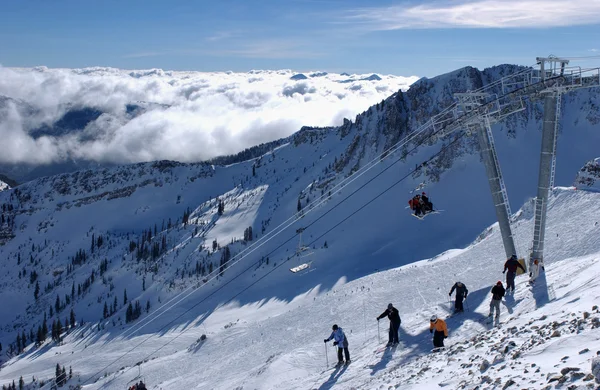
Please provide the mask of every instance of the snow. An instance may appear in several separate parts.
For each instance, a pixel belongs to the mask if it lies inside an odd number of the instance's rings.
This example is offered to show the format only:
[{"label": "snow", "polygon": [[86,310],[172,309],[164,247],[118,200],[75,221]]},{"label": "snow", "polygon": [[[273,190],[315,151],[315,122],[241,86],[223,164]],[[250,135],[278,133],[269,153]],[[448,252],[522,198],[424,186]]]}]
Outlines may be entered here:
[{"label": "snow", "polygon": [[[438,145],[423,146],[398,164],[389,158],[345,188],[336,187],[360,161],[359,167],[382,152],[393,133],[380,109],[372,108],[354,123],[327,129],[305,128],[262,157],[225,166],[161,162],[83,171],[40,179],[0,193],[0,204],[12,204],[17,211],[6,212],[16,223],[1,227],[14,236],[1,241],[0,254],[6,265],[0,273],[0,292],[12,302],[0,307],[1,340],[4,354],[19,330],[35,329],[58,295],[61,299],[96,270],[96,281],[60,315],[62,321],[71,306],[86,324],[69,332],[61,345],[49,340],[37,348],[30,343],[23,354],[8,357],[0,372],[1,385],[23,378],[52,379],[56,363],[74,368],[71,385],[82,383],[86,389],[123,389],[140,371],[149,388],[273,389],[341,389],[462,387],[461,379],[474,384],[499,378],[501,388],[510,377],[520,387],[542,387],[518,371],[521,366],[535,362],[540,379],[572,364],[589,374],[591,359],[600,347],[597,340],[598,260],[600,253],[600,193],[565,187],[554,189],[550,197],[546,249],[546,272],[533,290],[526,285],[527,276],[518,276],[516,296],[506,299],[499,329],[478,321],[487,317],[490,287],[502,277],[503,249],[485,175],[468,138],[443,161],[438,180],[415,174],[381,196],[382,191],[440,149]],[[499,156],[514,211],[513,230],[520,256],[526,256],[533,236],[533,196],[538,165],[539,127],[534,106],[529,113],[494,129]],[[581,166],[598,155],[598,133],[581,107],[599,96],[584,92],[565,98],[564,122],[571,130],[560,135],[556,183],[568,186]],[[447,293],[457,279],[471,290],[467,305],[471,311],[448,319],[450,332],[445,353],[432,354],[428,320],[433,313],[445,318],[451,309]],[[347,331],[353,363],[339,370],[325,371],[325,350],[331,363],[335,360],[333,347],[322,345],[334,322]],[[373,354],[386,338],[386,321],[380,323],[381,343],[375,319],[391,301],[401,311],[401,344],[395,351]],[[446,211],[419,221],[409,216],[405,206],[410,193],[423,181],[434,205]],[[165,240],[168,247],[156,258],[137,259],[129,245],[139,245],[146,230],[153,230],[150,246]],[[295,256],[300,226],[308,227],[301,239],[314,253],[310,269],[294,274],[288,270],[306,261]],[[223,249],[211,250],[215,238],[221,248],[228,245],[233,256],[220,276],[193,273],[196,266],[220,265]],[[151,310],[127,325],[122,297],[125,288],[130,301],[151,302]],[[443,102],[446,88],[424,79],[436,91],[427,96],[412,91],[420,98]],[[37,303],[27,278],[36,269],[42,290]],[[82,248],[89,259],[66,273],[72,256]],[[439,79],[450,84],[471,83],[459,72]],[[117,313],[102,319],[102,307],[117,297]],[[421,105],[411,121],[425,119],[430,106]],[[104,236],[105,244],[90,251],[91,236]],[[520,357],[500,352],[513,340]],[[248,226],[254,228],[254,241],[244,242],[241,237]],[[108,272],[98,277],[98,263],[108,258]],[[478,367],[484,357],[492,366],[481,376]],[[298,200],[305,211],[300,221],[294,221]],[[584,380],[568,373],[564,377],[576,384]],[[387,110],[395,109],[393,96],[384,103]],[[219,199],[226,205],[222,216],[216,211]],[[333,167],[347,156],[347,163],[337,172]],[[182,215],[190,211],[188,224],[182,223]],[[591,314],[580,324],[584,311]],[[556,329],[562,336],[550,337]]]},{"label": "snow", "polygon": [[7,184],[2,181],[0,181],[0,191],[6,190],[10,188]]},{"label": "snow", "polygon": [[[136,376],[137,368],[126,370],[168,342],[173,341],[153,359],[141,365],[143,378],[153,388],[283,388],[378,388],[399,385],[403,388],[418,389],[443,383],[450,388],[457,388],[464,381],[475,384],[484,376],[478,369],[469,374],[465,363],[478,366],[483,357],[491,362],[500,354],[505,361],[492,365],[485,374],[493,379],[499,377],[503,383],[510,377],[518,387],[541,386],[546,382],[545,376],[566,367],[575,367],[589,373],[591,356],[600,349],[600,335],[591,328],[593,318],[599,319],[598,310],[591,310],[600,298],[600,228],[596,223],[600,218],[600,194],[575,191],[570,188],[555,189],[549,205],[548,237],[558,237],[548,240],[545,275],[555,295],[552,300],[538,307],[535,297],[536,291],[527,286],[527,276],[518,276],[516,295],[503,300],[501,323],[503,328],[491,328],[476,321],[487,316],[491,285],[502,276],[502,262],[489,260],[501,244],[497,224],[485,239],[462,250],[449,251],[439,256],[363,277],[349,282],[341,280],[328,291],[317,286],[288,302],[274,299],[244,304],[228,304],[214,311],[199,323],[190,317],[188,324],[173,327],[163,334],[122,338],[102,336],[93,343],[90,335],[79,341],[80,331],[76,331],[66,338],[65,345],[52,347],[53,354],[46,353],[31,359],[12,359],[0,373],[4,381],[23,375],[48,376],[57,362],[76,366],[79,378],[84,379],[148,337],[147,341],[115,366],[127,368],[114,379],[110,376],[85,388],[123,388]],[[447,316],[450,309],[447,294],[455,279],[464,282],[470,291],[466,306],[472,311],[447,319],[451,336],[446,340],[447,352],[430,355],[431,342],[427,327],[429,315]],[[341,372],[326,371],[322,339],[328,335],[330,326],[334,322],[344,327],[349,339],[353,363]],[[398,307],[402,317],[401,344],[395,351],[376,356],[372,352],[378,347],[376,317],[390,301]],[[513,358],[500,352],[508,340],[515,342],[521,357]],[[541,337],[534,325],[561,331],[560,338]],[[521,372],[532,364],[541,370],[534,380]],[[533,219],[523,217],[519,230],[532,231]],[[591,317],[574,328],[569,321],[583,319],[583,311],[591,312]],[[194,341],[206,333],[207,339],[194,349]],[[382,343],[385,339],[387,322],[382,320]],[[328,346],[330,365],[334,358],[334,349]],[[500,369],[503,364],[509,365],[510,376]],[[578,354],[586,347],[592,352]],[[475,341],[483,345],[474,348]]]}]

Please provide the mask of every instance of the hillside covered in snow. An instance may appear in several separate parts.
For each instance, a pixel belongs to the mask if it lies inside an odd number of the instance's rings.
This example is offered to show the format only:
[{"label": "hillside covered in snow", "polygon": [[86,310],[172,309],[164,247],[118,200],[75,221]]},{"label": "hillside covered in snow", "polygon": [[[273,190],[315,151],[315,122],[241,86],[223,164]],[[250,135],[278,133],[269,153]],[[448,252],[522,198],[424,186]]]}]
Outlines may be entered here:
[{"label": "hillside covered in snow", "polygon": [[[56,366],[72,368],[71,386],[80,383],[86,388],[125,388],[139,373],[151,388],[377,388],[382,385],[430,388],[432,382],[470,389],[459,380],[505,382],[517,364],[541,364],[534,356],[544,355],[541,375],[560,373],[567,363],[581,369],[559,374],[568,380],[585,381],[591,356],[598,348],[591,297],[598,291],[596,282],[586,282],[600,253],[598,193],[563,188],[554,190],[549,208],[546,254],[547,281],[553,295],[528,289],[522,276],[512,302],[507,298],[501,328],[488,329],[484,322],[491,285],[501,278],[504,254],[475,137],[455,133],[444,139],[408,138],[415,129],[452,102],[452,93],[476,89],[520,69],[509,64],[480,71],[469,67],[431,79],[421,79],[405,92],[400,91],[338,127],[305,127],[289,137],[208,163],[189,164],[166,161],[85,170],[37,179],[0,193],[2,216],[0,289],[6,304],[0,307],[0,319],[3,360],[0,383],[8,384],[22,376],[27,382],[54,379]],[[514,216],[513,227],[520,256],[527,256],[533,233],[532,197],[536,192],[541,120],[541,104],[531,101],[527,108],[494,128],[496,145],[513,211],[524,205]],[[570,185],[583,165],[598,156],[600,94],[592,89],[563,96],[562,131],[558,140],[557,185]],[[447,293],[457,278],[469,286],[469,313],[447,320],[451,331],[446,353],[430,356],[428,318],[434,313],[444,317],[450,308]],[[336,322],[348,332],[353,363],[345,369],[324,372],[326,359],[323,340]],[[390,301],[398,307],[402,316],[401,346],[377,356],[377,317]],[[421,221],[412,217],[406,203],[416,191],[427,191],[439,212]],[[571,351],[586,343],[589,351],[563,363],[546,350]],[[519,386],[538,388],[524,372],[512,380]],[[381,160],[381,153],[401,141],[401,151]],[[572,337],[549,337],[548,326]],[[583,311],[589,312],[583,323],[571,327],[571,320],[583,318]],[[296,274],[288,269],[310,263],[308,268]],[[559,308],[572,300],[573,305],[565,315]],[[492,366],[480,372],[484,358]],[[518,348],[519,360],[507,353]]]}]

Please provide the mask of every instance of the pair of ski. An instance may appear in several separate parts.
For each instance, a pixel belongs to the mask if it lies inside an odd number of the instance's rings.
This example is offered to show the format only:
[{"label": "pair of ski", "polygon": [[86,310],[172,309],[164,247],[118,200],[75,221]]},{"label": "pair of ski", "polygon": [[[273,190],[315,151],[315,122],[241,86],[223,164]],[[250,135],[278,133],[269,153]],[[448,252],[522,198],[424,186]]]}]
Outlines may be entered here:
[{"label": "pair of ski", "polygon": [[393,349],[397,347],[399,345],[398,343],[394,344],[389,344],[389,343],[376,349],[374,352],[376,354],[383,352],[389,349]]},{"label": "pair of ski", "polygon": [[413,213],[411,213],[412,216],[420,220],[422,220],[427,216],[431,214],[438,214],[445,210],[435,210],[431,211],[421,215],[422,216],[418,216]]}]

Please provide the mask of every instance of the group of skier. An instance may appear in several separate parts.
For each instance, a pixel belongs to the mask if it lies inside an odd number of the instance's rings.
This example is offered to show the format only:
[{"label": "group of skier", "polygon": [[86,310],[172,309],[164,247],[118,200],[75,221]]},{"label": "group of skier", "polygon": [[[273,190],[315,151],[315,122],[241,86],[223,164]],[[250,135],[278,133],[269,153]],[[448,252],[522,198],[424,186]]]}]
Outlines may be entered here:
[{"label": "group of skier", "polygon": [[130,385],[129,390],[147,390],[147,389],[144,383],[140,379],[139,383],[134,383],[131,387]]},{"label": "group of skier", "polygon": [[426,214],[433,211],[433,205],[424,191],[421,195],[417,194],[411,199],[408,202],[410,208],[415,211],[415,216],[425,215]]},{"label": "group of skier", "polygon": [[[516,255],[512,255],[505,263],[503,273],[507,272],[506,279],[507,288],[505,289],[501,281],[498,281],[491,289],[492,298],[490,304],[489,318],[495,315],[495,319],[499,321],[500,311],[500,304],[502,299],[506,293],[514,293],[514,281],[518,267],[525,272],[525,268],[518,262]],[[350,355],[348,347],[348,340],[341,327],[337,325],[333,325],[331,335],[324,342],[334,340],[334,346],[337,346],[338,365],[350,364]],[[398,309],[394,307],[392,303],[389,303],[385,311],[375,318],[379,321],[387,316],[390,322],[389,333],[389,337],[387,346],[396,346],[399,342],[399,329],[401,320]],[[448,330],[446,322],[442,319],[437,317],[437,315],[433,315],[430,319],[430,331],[433,335],[433,342],[434,350],[438,350],[444,347],[444,341],[448,336]],[[459,281],[452,286],[448,296],[452,296],[455,291],[455,313],[464,312],[463,301],[467,298],[468,290],[465,284]]]},{"label": "group of skier", "polygon": [[[500,312],[500,304],[502,299],[507,293],[514,294],[515,287],[514,282],[518,268],[520,268],[524,273],[526,270],[518,260],[516,255],[512,255],[505,263],[503,273],[506,273],[506,290],[500,280],[491,289],[492,298],[490,302],[489,318],[495,315],[495,320],[499,320]],[[449,293],[450,297],[456,289],[455,310],[456,313],[464,311],[463,304],[463,300],[467,298],[468,291],[465,285],[460,282],[456,282],[451,289]]]}]

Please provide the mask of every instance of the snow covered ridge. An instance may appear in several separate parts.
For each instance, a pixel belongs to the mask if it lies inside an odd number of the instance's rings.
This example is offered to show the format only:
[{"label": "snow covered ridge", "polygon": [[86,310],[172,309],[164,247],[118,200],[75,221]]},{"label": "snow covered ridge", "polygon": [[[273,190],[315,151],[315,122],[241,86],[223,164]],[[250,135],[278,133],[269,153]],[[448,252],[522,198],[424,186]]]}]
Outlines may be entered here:
[{"label": "snow covered ridge", "polygon": [[2,181],[0,181],[0,191],[2,191],[10,188],[7,184]]},{"label": "snow covered ridge", "polygon": [[600,157],[590,161],[585,164],[578,173],[574,186],[584,189],[600,190]]}]

